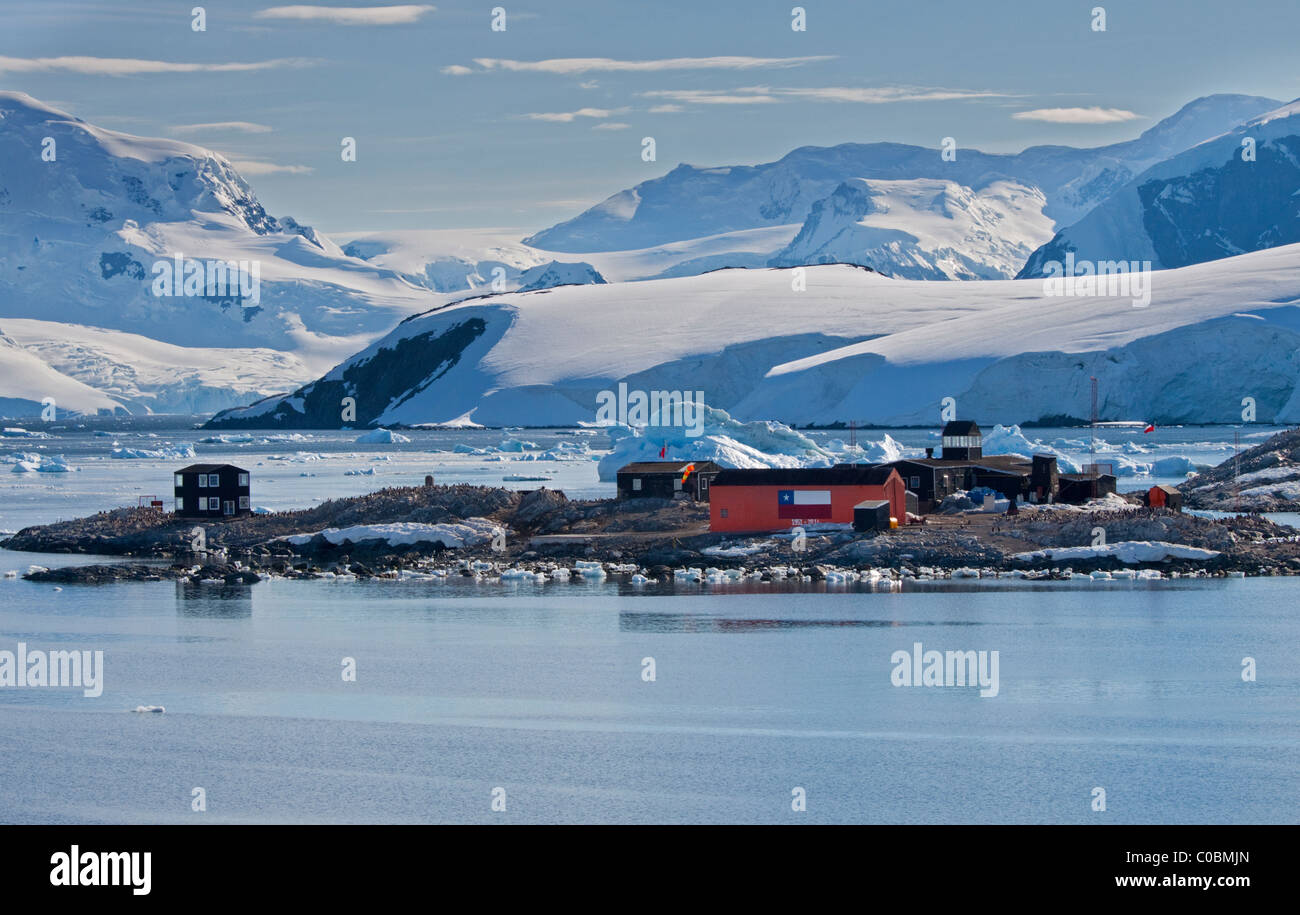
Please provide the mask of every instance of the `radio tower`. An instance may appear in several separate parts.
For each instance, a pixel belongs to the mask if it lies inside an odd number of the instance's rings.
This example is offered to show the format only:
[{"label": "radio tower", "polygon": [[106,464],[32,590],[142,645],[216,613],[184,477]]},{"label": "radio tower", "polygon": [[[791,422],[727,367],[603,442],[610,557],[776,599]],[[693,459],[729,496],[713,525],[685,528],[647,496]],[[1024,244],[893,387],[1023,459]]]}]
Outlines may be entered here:
[{"label": "radio tower", "polygon": [[1239,473],[1239,431],[1234,431],[1234,510],[1240,514],[1240,496]]},{"label": "radio tower", "polygon": [[856,448],[856,420],[850,420],[850,448]]},{"label": "radio tower", "polygon": [[1096,472],[1095,445],[1095,426],[1098,420],[1098,385],[1096,376],[1090,376],[1091,390],[1090,423],[1090,472]]}]

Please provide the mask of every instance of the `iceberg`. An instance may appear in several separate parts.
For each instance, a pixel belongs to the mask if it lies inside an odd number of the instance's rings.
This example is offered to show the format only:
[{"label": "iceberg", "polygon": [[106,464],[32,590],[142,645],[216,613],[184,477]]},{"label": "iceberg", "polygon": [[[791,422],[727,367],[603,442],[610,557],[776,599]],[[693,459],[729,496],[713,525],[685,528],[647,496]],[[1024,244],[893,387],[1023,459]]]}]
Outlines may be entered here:
[{"label": "iceberg", "polygon": [[412,439],[384,428],[379,428],[363,434],[354,439],[354,443],[381,444],[409,443]]},{"label": "iceberg", "polygon": [[683,426],[653,426],[634,429],[625,425],[607,426],[612,445],[611,451],[598,462],[598,474],[601,481],[613,481],[619,468],[631,462],[664,460],[713,461],[724,467],[745,469],[829,466],[835,462],[835,455],[805,435],[780,422],[772,421],[739,422],[723,410],[704,406],[703,433],[692,437]]}]

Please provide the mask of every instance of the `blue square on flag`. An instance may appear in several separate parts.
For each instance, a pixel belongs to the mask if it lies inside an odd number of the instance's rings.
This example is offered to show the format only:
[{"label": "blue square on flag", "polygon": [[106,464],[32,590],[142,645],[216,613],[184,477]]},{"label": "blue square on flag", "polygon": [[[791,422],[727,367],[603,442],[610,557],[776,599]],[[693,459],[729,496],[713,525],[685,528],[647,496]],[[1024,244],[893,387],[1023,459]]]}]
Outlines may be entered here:
[{"label": "blue square on flag", "polygon": [[778,494],[778,503],[782,505],[790,505],[794,504],[794,490],[780,490]]}]

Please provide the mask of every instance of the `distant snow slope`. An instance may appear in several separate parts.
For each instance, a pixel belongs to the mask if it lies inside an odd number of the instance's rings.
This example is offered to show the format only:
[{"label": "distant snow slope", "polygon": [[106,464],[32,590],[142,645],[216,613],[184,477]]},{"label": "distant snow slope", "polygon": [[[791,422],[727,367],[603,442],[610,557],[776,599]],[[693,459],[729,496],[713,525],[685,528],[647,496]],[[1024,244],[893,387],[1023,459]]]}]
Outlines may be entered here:
[{"label": "distant snow slope", "polygon": [[[1213,139],[1180,153],[1144,171],[1074,225],[1069,226],[1033,254],[1022,270],[1021,276],[1044,276],[1050,261],[1063,262],[1070,251],[1078,261],[1148,260],[1156,267],[1178,267],[1300,241],[1300,104],[1299,100],[1267,112]],[[1247,159],[1243,141],[1254,142],[1253,160]]]},{"label": "distant snow slope", "polygon": [[1033,250],[1052,236],[1052,221],[1042,213],[1047,201],[1040,190],[1009,181],[996,181],[977,192],[951,181],[928,178],[893,181],[853,178],[839,185],[828,198],[815,202],[799,234],[768,262],[773,266],[827,263],[846,263],[867,266],[891,276],[912,279],[997,279],[1013,277]]},{"label": "distant snow slope", "polygon": [[1239,421],[1244,397],[1255,397],[1260,422],[1300,420],[1297,355],[1300,346],[1300,298],[1300,245],[1155,274],[1149,307],[1134,307],[1130,298],[1050,297],[1041,280],[940,283],[898,280],[849,266],[809,267],[806,292],[792,291],[790,270],[726,270],[695,277],[498,295],[472,300],[409,319],[378,341],[292,395],[221,414],[214,425],[338,427],[341,398],[357,398],[357,425],[435,423],[466,419],[490,425],[570,424],[595,419],[598,393],[626,380],[630,389],[703,391],[703,400],[741,420],[777,419],[789,423],[849,421],[881,424],[934,422],[942,397],[956,397],[960,414],[983,422],[1019,422],[1057,415],[1087,416],[1089,376],[1099,377],[1102,419]]},{"label": "distant snow slope", "polygon": [[764,266],[771,254],[787,243],[799,230],[798,223],[686,240],[640,250],[569,253],[541,250],[516,241],[524,232],[520,230],[498,229],[443,230],[400,230],[337,234],[342,251],[380,267],[395,271],[410,281],[442,293],[479,294],[490,291],[493,280],[499,276],[508,292],[519,289],[523,272],[554,261],[567,265],[588,262],[608,283],[668,276],[697,274],[724,267]]},{"label": "distant snow slope", "polygon": [[830,196],[841,183],[852,178],[883,180],[935,179],[952,181],[979,192],[996,181],[1010,180],[1040,189],[1047,200],[1046,213],[1060,227],[1071,224],[1145,168],[1282,104],[1277,100],[1241,95],[1212,95],[1194,101],[1131,141],[1089,149],[1055,146],[1032,147],[1014,155],[994,155],[971,149],[958,149],[955,161],[942,160],[939,150],[893,143],[848,143],[832,147],[801,147],[774,162],[753,166],[703,167],[681,164],[665,175],[620,192],[574,218],[524,239],[525,245],[548,250],[581,253],[641,249],[673,242],[756,228],[804,223],[815,203]]},{"label": "distant snow slope", "polygon": [[262,348],[230,348],[179,347],[140,335],[48,321],[7,319],[0,330],[60,373],[83,380],[133,413],[206,413],[222,409],[230,404],[280,392],[313,378],[317,374],[293,354]]},{"label": "distant snow slope", "polygon": [[34,416],[42,413],[47,398],[53,398],[57,416],[64,410],[93,415],[101,411],[114,412],[122,409],[121,403],[99,391],[60,372],[4,333],[0,326],[0,407],[0,416]]}]

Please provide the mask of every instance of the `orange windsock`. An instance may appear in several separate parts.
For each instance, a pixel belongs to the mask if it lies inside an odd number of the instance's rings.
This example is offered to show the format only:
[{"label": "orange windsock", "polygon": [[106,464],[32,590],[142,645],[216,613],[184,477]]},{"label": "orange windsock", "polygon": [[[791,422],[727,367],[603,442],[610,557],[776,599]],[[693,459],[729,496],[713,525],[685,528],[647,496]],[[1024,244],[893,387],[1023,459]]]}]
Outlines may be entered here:
[{"label": "orange windsock", "polygon": [[686,466],[682,479],[682,483],[684,484],[691,473],[691,472],[695,470],[695,463],[691,463]]}]

